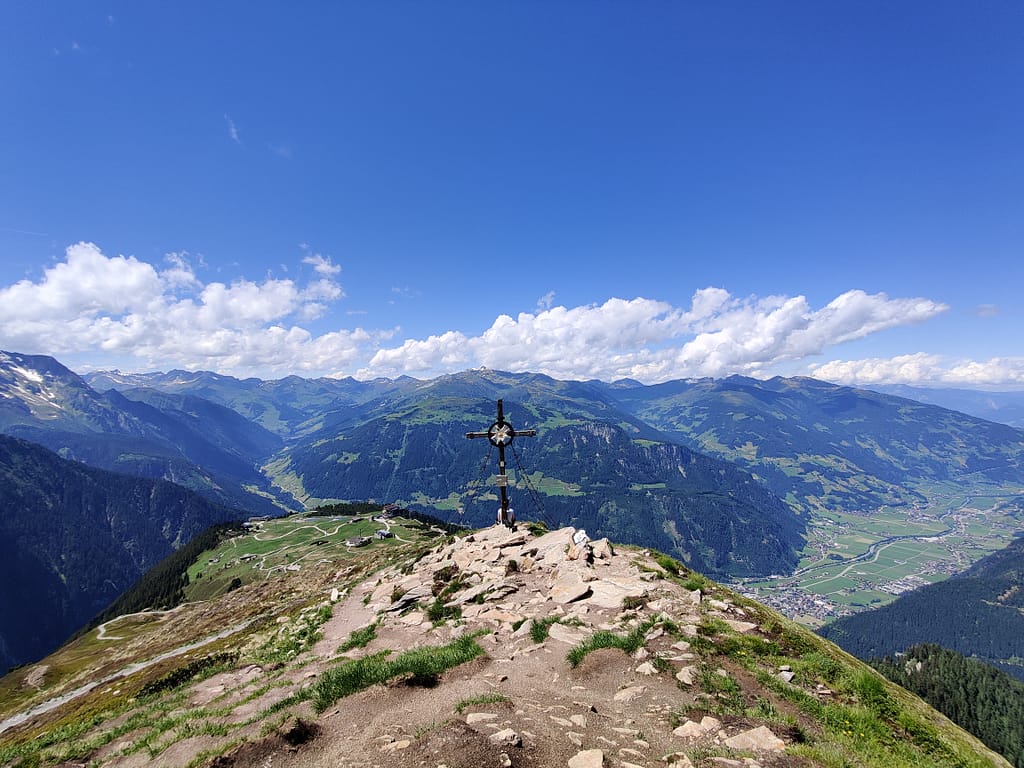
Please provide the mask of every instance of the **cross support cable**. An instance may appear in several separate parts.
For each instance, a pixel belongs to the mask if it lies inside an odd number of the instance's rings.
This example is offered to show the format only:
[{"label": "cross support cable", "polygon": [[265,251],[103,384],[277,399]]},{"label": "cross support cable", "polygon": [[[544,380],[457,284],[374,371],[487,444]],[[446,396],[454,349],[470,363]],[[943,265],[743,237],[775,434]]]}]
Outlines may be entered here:
[{"label": "cross support cable", "polygon": [[500,398],[497,402],[497,420],[484,432],[469,432],[465,434],[468,439],[481,438],[487,438],[491,445],[498,448],[499,454],[499,463],[498,486],[500,490],[501,505],[498,512],[497,521],[506,527],[513,528],[515,524],[514,513],[510,510],[507,489],[507,483],[505,449],[517,437],[529,437],[536,436],[536,430],[515,430],[510,423],[504,419],[503,402]]}]

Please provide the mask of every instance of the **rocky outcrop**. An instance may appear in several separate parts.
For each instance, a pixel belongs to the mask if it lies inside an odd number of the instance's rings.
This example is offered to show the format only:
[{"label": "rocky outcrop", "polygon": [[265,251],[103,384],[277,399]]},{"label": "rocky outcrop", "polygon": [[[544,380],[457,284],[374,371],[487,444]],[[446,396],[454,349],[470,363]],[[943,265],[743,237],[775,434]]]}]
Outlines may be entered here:
[{"label": "rocky outcrop", "polygon": [[[708,693],[700,686],[701,664],[691,645],[703,620],[718,620],[729,632],[757,634],[758,624],[730,598],[705,598],[701,592],[672,579],[641,549],[612,547],[607,541],[589,542],[570,527],[535,536],[497,526],[454,539],[421,556],[415,563],[382,571],[378,581],[354,589],[343,610],[379,617],[378,638],[361,652],[367,654],[398,645],[424,645],[468,632],[485,632],[481,641],[488,654],[487,672],[474,673],[471,684],[454,671],[458,692],[480,687],[492,693],[498,705],[473,705],[458,720],[494,746],[496,764],[570,766],[661,766],[663,755],[677,755],[672,764],[686,766],[687,751],[704,745],[749,756],[776,750],[787,742],[764,725],[753,729],[748,718],[690,720],[679,715],[708,705]],[[597,635],[622,637],[643,630],[638,647],[628,652],[616,647],[595,648],[575,668],[565,661],[570,651],[587,645]],[[430,615],[445,616],[435,605],[458,613],[435,621]],[[411,754],[403,747],[405,764],[413,764]],[[376,750],[383,766],[388,753]],[[726,740],[741,739],[734,748]]]},{"label": "rocky outcrop", "polygon": [[[804,700],[830,706],[862,704],[786,652],[824,642],[801,630],[786,630],[779,616],[644,550],[588,541],[571,527],[537,535],[496,526],[417,550],[366,577],[346,579],[347,569],[323,577],[320,597],[239,649],[239,667],[185,686],[166,705],[166,719],[189,724],[159,743],[149,726],[97,736],[89,765],[156,768],[186,765],[371,768],[470,766],[474,768],[675,768],[801,766],[820,764],[790,753],[791,744],[824,736],[823,726],[791,702]],[[427,656],[469,639],[480,651],[431,672],[405,672],[314,701],[307,693],[340,670],[359,671],[411,653]],[[290,641],[313,629],[312,616],[330,614],[315,645],[262,665],[251,664],[251,653],[277,635]],[[302,740],[287,737],[290,733],[302,722]],[[839,752],[856,765],[855,752]]]}]

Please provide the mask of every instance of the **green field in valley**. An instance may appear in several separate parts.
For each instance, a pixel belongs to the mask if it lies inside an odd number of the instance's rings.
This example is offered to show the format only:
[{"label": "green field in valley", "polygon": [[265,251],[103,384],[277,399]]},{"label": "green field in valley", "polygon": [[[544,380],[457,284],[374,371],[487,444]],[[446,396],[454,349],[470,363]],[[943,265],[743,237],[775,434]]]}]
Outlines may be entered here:
[{"label": "green field in valley", "polygon": [[746,593],[813,627],[834,617],[888,603],[907,590],[945,579],[1005,545],[1024,527],[1019,510],[1010,502],[1020,494],[1009,490],[1005,495],[975,495],[938,488],[931,496],[932,504],[906,509],[884,508],[860,514],[832,514],[811,526],[799,566],[792,576],[744,581],[736,586]]}]

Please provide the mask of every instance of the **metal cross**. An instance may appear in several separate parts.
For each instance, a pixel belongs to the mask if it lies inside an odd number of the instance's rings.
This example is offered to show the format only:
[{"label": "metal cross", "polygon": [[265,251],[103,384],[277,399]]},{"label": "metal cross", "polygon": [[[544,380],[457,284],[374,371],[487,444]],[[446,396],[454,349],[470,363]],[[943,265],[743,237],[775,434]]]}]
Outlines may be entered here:
[{"label": "metal cross", "polygon": [[507,482],[505,456],[505,447],[511,444],[515,437],[523,437],[536,436],[536,430],[516,430],[505,420],[503,410],[503,402],[500,398],[497,402],[497,419],[486,432],[466,432],[466,438],[487,438],[492,446],[497,447],[499,452],[499,466],[498,485],[500,489],[501,505],[498,518],[498,522],[510,528],[514,528],[514,518],[510,515],[509,502],[507,491]]}]

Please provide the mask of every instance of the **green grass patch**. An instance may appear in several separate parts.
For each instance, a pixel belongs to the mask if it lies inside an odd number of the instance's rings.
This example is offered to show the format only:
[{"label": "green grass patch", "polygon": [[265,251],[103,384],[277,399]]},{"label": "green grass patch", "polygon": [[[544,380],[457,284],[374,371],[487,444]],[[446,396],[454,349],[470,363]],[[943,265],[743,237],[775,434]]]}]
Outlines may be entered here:
[{"label": "green grass patch", "polygon": [[455,711],[460,714],[464,714],[467,709],[494,704],[504,704],[511,703],[510,698],[498,693],[488,693],[462,699],[455,706]]},{"label": "green grass patch", "polygon": [[567,662],[571,668],[575,668],[593,651],[604,648],[617,648],[628,654],[632,654],[644,645],[646,633],[660,622],[657,618],[651,618],[624,635],[605,630],[599,630],[581,643],[570,650],[567,656]]},{"label": "green grass patch", "polygon": [[746,710],[746,703],[739,685],[734,679],[703,662],[698,666],[698,683],[702,690],[709,695],[709,710],[718,714],[743,714]]},{"label": "green grass patch", "polygon": [[325,671],[312,687],[303,692],[303,698],[310,698],[316,712],[321,713],[339,699],[365,689],[376,684],[381,684],[400,678],[408,678],[411,684],[429,686],[435,684],[440,673],[471,660],[483,654],[484,650],[475,640],[476,634],[462,636],[444,646],[415,648],[392,659],[387,651],[351,661],[341,666]]},{"label": "green grass patch", "polygon": [[368,645],[372,640],[376,638],[378,622],[375,622],[365,627],[355,630],[349,635],[348,639],[339,646],[337,652],[341,653]]},{"label": "green grass patch", "polygon": [[712,616],[703,616],[696,628],[698,635],[705,637],[714,637],[720,635],[727,634],[732,631],[728,624],[722,619]]},{"label": "green grass patch", "polygon": [[642,608],[647,604],[647,598],[640,596],[632,596],[628,595],[622,598],[622,610],[634,610]]},{"label": "green grass patch", "polygon": [[533,642],[538,644],[543,642],[548,638],[551,625],[558,622],[561,617],[555,616],[549,616],[538,619],[532,619],[530,629],[530,635]]},{"label": "green grass patch", "polygon": [[257,662],[263,664],[285,663],[291,661],[314,644],[322,636],[319,629],[332,615],[331,605],[320,605],[304,609],[294,620],[282,625],[254,654]]},{"label": "green grass patch", "polygon": [[462,610],[458,605],[450,606],[443,603],[441,598],[436,598],[427,608],[426,612],[427,618],[431,621],[433,626],[438,626],[449,620],[456,621],[462,617]]},{"label": "green grass patch", "polygon": [[685,567],[678,561],[671,557],[662,553],[655,553],[654,559],[658,566],[668,573],[674,576],[678,576]]},{"label": "green grass patch", "polygon": [[545,476],[542,472],[536,472],[527,476],[529,483],[537,492],[546,496],[565,497],[575,497],[582,496],[583,492],[579,485],[563,481],[557,478]]}]

